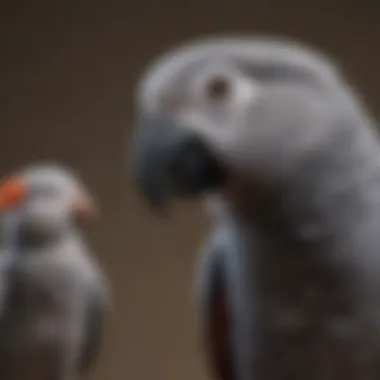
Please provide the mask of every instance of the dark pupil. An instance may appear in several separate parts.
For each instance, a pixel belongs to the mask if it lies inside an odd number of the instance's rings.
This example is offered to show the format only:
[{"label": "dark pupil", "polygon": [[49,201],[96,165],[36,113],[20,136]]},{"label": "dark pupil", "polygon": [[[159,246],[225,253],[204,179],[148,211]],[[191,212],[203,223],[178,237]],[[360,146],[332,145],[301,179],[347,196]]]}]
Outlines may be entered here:
[{"label": "dark pupil", "polygon": [[219,78],[215,78],[209,83],[208,88],[208,96],[214,99],[220,99],[226,96],[228,92],[229,88],[227,81],[223,78],[221,77],[217,77]]}]

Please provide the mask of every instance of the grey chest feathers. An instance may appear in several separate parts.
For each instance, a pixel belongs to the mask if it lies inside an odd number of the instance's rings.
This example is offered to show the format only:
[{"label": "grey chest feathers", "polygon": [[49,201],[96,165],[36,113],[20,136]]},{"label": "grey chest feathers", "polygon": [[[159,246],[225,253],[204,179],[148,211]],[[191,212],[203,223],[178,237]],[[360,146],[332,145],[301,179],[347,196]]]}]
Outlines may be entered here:
[{"label": "grey chest feathers", "polygon": [[[205,321],[206,331],[213,364],[221,379],[232,380],[240,379],[285,380],[380,380],[380,352],[377,335],[361,318],[361,312],[355,295],[351,270],[333,261],[329,255],[302,248],[288,242],[272,244],[264,240],[244,247],[249,249],[245,253],[225,241],[233,242],[233,238],[223,237],[219,234],[206,250],[200,301],[201,318]],[[234,376],[234,352],[240,350],[255,365],[242,370],[252,372],[251,376]],[[243,333],[239,335],[239,324],[243,324]],[[235,260],[238,256],[244,257],[244,261]],[[230,268],[240,266],[240,272]],[[245,292],[245,287],[250,287],[249,291]]]},{"label": "grey chest feathers", "polygon": [[50,347],[62,344],[63,341],[72,342],[80,339],[81,321],[83,320],[86,305],[83,301],[85,296],[86,286],[91,268],[76,252],[68,252],[57,250],[53,254],[48,248],[45,252],[23,252],[22,256],[14,258],[9,271],[9,290],[4,305],[4,312],[1,319],[0,331],[1,337],[0,347],[11,354],[13,348],[19,350],[21,346],[26,350]]},{"label": "grey chest feathers", "polygon": [[267,379],[275,379],[300,378],[320,380],[325,379],[358,379],[355,371],[361,372],[368,366],[369,354],[364,329],[356,313],[354,298],[351,292],[350,274],[348,268],[343,268],[325,255],[285,246],[287,248],[264,249],[257,262],[258,266],[259,286],[258,293],[261,346],[261,359],[258,364]]}]

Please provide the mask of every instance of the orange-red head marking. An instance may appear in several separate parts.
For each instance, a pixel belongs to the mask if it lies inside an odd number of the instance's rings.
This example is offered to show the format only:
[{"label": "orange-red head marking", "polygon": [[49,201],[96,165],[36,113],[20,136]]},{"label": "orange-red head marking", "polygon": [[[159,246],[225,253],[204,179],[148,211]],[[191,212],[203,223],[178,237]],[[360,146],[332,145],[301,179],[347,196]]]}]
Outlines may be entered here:
[{"label": "orange-red head marking", "polygon": [[27,193],[26,184],[24,180],[19,176],[15,175],[8,178],[4,180],[0,185],[0,211],[6,211],[11,209],[21,204],[25,200]]}]

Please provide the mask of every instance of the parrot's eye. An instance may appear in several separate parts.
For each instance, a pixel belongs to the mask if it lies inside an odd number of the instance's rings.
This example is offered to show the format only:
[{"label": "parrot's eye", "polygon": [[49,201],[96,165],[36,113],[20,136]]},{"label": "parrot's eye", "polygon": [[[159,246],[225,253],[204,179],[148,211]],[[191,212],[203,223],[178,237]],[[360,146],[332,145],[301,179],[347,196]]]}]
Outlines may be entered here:
[{"label": "parrot's eye", "polygon": [[232,88],[229,78],[222,75],[216,75],[206,81],[205,89],[205,93],[208,98],[215,101],[221,101],[227,98],[231,94]]}]

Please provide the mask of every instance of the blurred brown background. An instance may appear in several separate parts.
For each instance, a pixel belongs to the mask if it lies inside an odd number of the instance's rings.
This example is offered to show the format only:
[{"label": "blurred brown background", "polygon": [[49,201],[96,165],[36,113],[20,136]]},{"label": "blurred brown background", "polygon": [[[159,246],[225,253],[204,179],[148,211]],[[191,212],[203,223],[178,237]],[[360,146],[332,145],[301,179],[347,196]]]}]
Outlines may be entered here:
[{"label": "blurred brown background", "polygon": [[380,47],[379,2],[331,0],[313,2],[290,0],[193,0],[172,2],[168,0],[88,1],[83,0],[53,1],[16,1],[0,4],[0,175],[30,161],[52,159],[59,160],[80,170],[100,201],[103,217],[90,231],[93,244],[113,283],[116,309],[108,332],[106,346],[94,379],[131,379],[200,380],[206,378],[195,333],[195,314],[192,294],[196,252],[207,229],[198,205],[185,205],[175,210],[171,220],[161,222],[151,217],[136,196],[127,168],[127,150],[132,134],[134,87],[140,73],[149,60],[169,47],[186,39],[206,34],[260,32],[296,37],[315,45],[339,58],[347,72],[361,89],[375,112],[380,106]]}]

